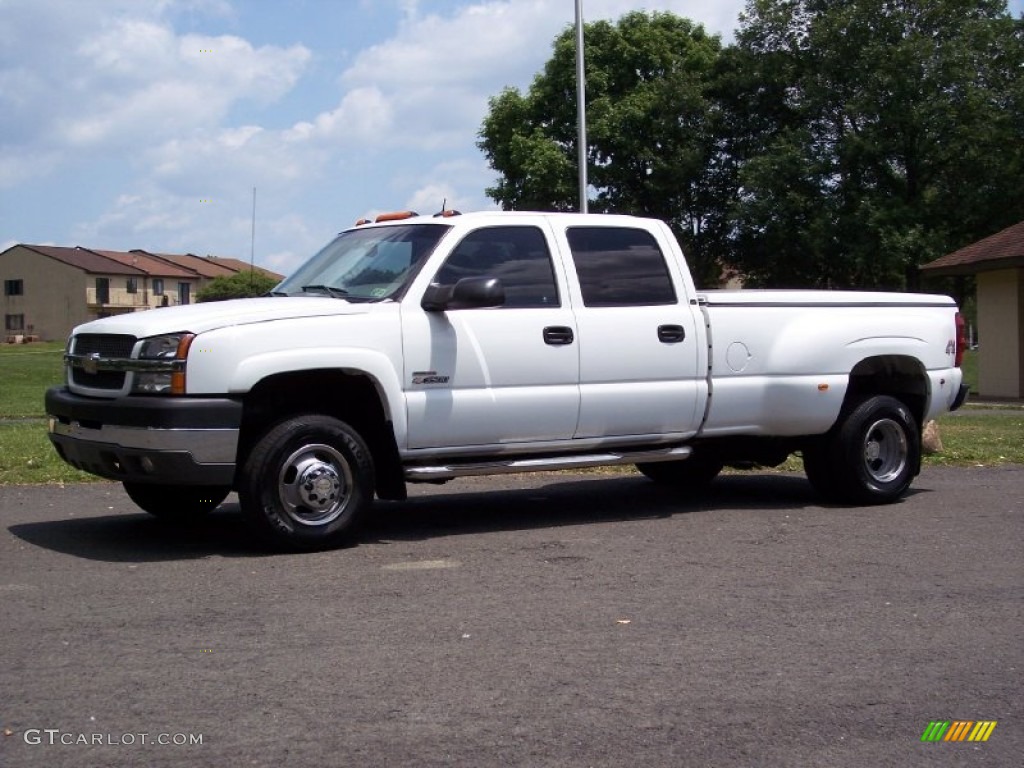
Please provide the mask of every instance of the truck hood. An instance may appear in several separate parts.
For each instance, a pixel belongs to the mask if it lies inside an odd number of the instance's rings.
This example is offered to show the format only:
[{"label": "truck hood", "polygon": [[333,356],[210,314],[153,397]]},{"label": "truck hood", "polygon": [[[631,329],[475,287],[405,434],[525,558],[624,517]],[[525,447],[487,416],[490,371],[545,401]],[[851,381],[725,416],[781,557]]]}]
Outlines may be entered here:
[{"label": "truck hood", "polygon": [[182,331],[200,333],[224,327],[296,318],[365,314],[370,311],[371,304],[352,304],[342,299],[325,297],[312,296],[308,297],[273,297],[240,299],[161,308],[124,314],[96,320],[76,327],[73,333],[126,334],[140,338]]}]

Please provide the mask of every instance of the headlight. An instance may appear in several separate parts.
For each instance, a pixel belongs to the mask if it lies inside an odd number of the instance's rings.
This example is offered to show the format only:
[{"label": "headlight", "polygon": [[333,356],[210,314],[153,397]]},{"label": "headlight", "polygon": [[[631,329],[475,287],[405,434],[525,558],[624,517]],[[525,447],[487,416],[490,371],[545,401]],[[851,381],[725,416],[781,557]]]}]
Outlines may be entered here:
[{"label": "headlight", "polygon": [[188,351],[195,334],[181,332],[142,340],[138,357],[139,361],[156,361],[156,365],[149,364],[142,370],[136,372],[134,377],[133,392],[143,394],[185,394],[185,370]]}]

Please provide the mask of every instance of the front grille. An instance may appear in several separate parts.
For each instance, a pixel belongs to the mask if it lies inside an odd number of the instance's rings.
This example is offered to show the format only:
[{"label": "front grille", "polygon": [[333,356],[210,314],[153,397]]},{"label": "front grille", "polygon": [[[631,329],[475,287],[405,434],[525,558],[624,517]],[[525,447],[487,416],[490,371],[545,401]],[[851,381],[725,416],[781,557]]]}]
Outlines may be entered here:
[{"label": "front grille", "polygon": [[72,368],[71,375],[71,382],[78,386],[98,389],[119,390],[123,387],[126,375],[124,372],[112,371],[99,371],[94,374],[88,373],[81,369],[76,368]]},{"label": "front grille", "polygon": [[96,353],[105,358],[130,358],[136,340],[135,336],[125,335],[101,334],[81,334],[75,337],[72,352],[77,355],[85,355]]},{"label": "front grille", "polygon": [[[104,358],[117,359],[129,359],[137,337],[120,334],[81,334],[75,337],[71,352],[75,355],[89,355],[95,353]],[[124,386],[126,373],[118,371],[100,371],[89,373],[80,368],[72,368],[70,378],[72,384],[83,387],[108,390],[119,390]]]}]

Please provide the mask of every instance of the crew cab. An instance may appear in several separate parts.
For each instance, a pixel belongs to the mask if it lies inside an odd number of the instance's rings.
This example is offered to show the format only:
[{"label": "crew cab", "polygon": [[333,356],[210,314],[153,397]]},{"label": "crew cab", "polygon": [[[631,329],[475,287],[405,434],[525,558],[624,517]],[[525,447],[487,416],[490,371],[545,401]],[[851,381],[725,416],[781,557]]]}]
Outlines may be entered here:
[{"label": "crew cab", "polygon": [[441,482],[462,476],[634,463],[651,480],[690,489],[708,483],[726,466],[777,465],[798,451],[814,488],[829,501],[854,505],[898,501],[920,470],[922,424],[962,404],[963,325],[953,299],[938,295],[827,291],[697,291],[678,243],[663,221],[617,215],[445,211],[438,215],[392,214],[346,229],[265,297],[164,308],[95,320],[73,329],[65,355],[67,382],[46,392],[50,439],[62,458],[79,469],[121,482],[135,504],[158,517],[181,519],[207,513],[236,490],[244,516],[262,533],[284,547],[307,549],[335,546],[349,538],[375,499],[403,499],[409,482]]}]

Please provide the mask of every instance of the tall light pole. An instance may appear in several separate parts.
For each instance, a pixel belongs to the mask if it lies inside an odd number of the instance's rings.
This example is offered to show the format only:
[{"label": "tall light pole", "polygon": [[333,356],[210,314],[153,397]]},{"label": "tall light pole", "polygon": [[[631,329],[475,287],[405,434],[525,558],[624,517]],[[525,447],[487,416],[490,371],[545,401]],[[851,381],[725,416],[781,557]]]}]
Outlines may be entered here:
[{"label": "tall light pole", "polygon": [[584,45],[584,32],[583,23],[582,0],[575,0],[576,58],[576,63],[578,130],[578,152],[580,213],[588,213],[587,180],[587,153],[585,88]]}]

